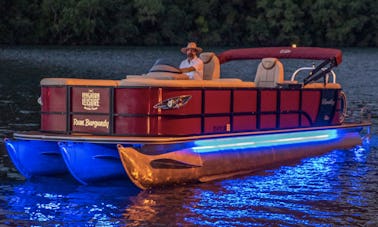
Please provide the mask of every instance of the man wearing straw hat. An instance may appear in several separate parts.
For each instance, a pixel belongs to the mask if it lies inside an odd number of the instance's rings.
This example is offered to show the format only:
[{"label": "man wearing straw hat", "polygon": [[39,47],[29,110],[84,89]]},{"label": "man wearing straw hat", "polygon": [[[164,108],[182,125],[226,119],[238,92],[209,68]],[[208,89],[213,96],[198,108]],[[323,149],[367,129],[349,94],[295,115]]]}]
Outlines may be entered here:
[{"label": "man wearing straw hat", "polygon": [[202,52],[202,48],[198,47],[196,43],[194,42],[188,42],[187,47],[181,48],[181,52],[187,55],[187,59],[183,60],[180,65],[180,69],[182,73],[184,73],[189,76],[190,79],[195,80],[202,80],[203,78],[203,70],[204,66],[203,62],[197,55]]}]

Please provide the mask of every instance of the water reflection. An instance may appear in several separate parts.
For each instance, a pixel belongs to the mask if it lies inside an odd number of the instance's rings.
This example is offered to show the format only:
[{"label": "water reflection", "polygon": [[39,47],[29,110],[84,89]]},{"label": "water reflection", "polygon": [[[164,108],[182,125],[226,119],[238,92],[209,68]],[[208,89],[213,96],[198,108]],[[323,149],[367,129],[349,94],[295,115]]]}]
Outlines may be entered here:
[{"label": "water reflection", "polygon": [[[265,172],[261,175],[223,181],[218,183],[219,187],[206,189],[203,185],[194,196],[200,201],[189,209],[197,214],[188,219],[195,224],[206,223],[213,226],[226,225],[247,225],[251,223],[260,224],[268,223],[278,225],[320,225],[326,222],[338,225],[363,224],[375,218],[369,209],[371,200],[376,200],[377,192],[366,197],[361,191],[372,189],[378,184],[371,185],[363,180],[370,174],[377,175],[377,170],[374,165],[370,166],[361,165],[353,162],[355,152],[335,151],[324,156],[306,159],[300,164],[293,166],[286,166]],[[359,152],[365,156],[369,155],[369,151],[359,148]]]},{"label": "water reflection", "polygon": [[194,194],[197,191],[191,186],[186,187],[177,187],[169,189],[156,189],[152,191],[144,191],[138,194],[137,196],[130,198],[132,204],[125,209],[123,215],[125,222],[132,226],[141,226],[139,225],[150,226],[158,225],[165,226],[171,226],[176,223],[180,226],[184,226],[193,225],[193,223],[185,219],[195,214],[186,205],[196,203]]},{"label": "water reflection", "polygon": [[12,212],[5,212],[0,224],[24,226],[37,225],[80,225],[85,224],[104,226],[120,225],[122,220],[121,215],[123,208],[128,205],[128,197],[136,194],[140,192],[131,182],[116,182],[112,184],[89,186],[78,185],[73,179],[39,178],[38,181],[28,181],[21,183],[1,187],[2,194],[1,199],[1,207]]}]

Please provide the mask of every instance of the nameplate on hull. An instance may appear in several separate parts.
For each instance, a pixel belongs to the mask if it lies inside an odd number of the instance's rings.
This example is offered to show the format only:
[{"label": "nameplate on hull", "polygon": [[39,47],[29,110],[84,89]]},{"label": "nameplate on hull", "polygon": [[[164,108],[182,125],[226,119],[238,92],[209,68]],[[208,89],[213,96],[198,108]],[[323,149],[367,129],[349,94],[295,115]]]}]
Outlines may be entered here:
[{"label": "nameplate on hull", "polygon": [[71,124],[71,128],[73,132],[87,132],[94,133],[92,132],[101,133],[109,133],[110,125],[110,121],[108,116],[104,116],[98,115],[100,116],[94,115],[73,115],[72,117]]}]

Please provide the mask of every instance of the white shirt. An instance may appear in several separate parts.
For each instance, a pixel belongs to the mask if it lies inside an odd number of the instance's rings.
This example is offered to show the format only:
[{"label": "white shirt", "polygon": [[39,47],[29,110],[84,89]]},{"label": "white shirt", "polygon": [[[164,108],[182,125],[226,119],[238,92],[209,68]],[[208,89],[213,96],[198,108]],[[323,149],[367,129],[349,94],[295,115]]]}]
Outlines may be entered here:
[{"label": "white shirt", "polygon": [[180,67],[181,68],[186,68],[193,67],[197,70],[189,72],[185,73],[185,74],[189,76],[189,79],[196,80],[203,80],[203,71],[204,65],[202,60],[196,56],[192,60],[186,59],[181,62]]}]

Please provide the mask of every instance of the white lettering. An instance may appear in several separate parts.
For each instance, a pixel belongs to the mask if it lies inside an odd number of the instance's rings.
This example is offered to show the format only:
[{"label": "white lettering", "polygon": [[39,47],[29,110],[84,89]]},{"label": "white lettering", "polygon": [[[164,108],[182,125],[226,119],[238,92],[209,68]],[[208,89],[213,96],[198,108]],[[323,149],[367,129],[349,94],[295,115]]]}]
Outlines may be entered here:
[{"label": "white lettering", "polygon": [[76,126],[84,126],[84,120],[80,120],[75,118],[73,120],[73,125]]},{"label": "white lettering", "polygon": [[291,50],[287,49],[281,49],[280,52],[280,54],[286,54],[291,53]]},{"label": "white lettering", "polygon": [[109,121],[105,119],[106,120],[100,121],[102,120],[98,121],[89,119],[88,118],[84,119],[83,120],[74,118],[73,121],[73,125],[76,126],[91,127],[95,128],[100,127],[107,128],[108,130],[109,126]]},{"label": "white lettering", "polygon": [[328,100],[324,98],[323,100],[322,98],[322,103],[320,104],[325,105],[334,105],[335,103],[335,101],[331,99],[329,100]]},{"label": "white lettering", "polygon": [[97,110],[100,106],[100,93],[96,93],[92,91],[94,90],[90,90],[87,92],[82,92],[82,105],[84,109],[89,110]]}]

